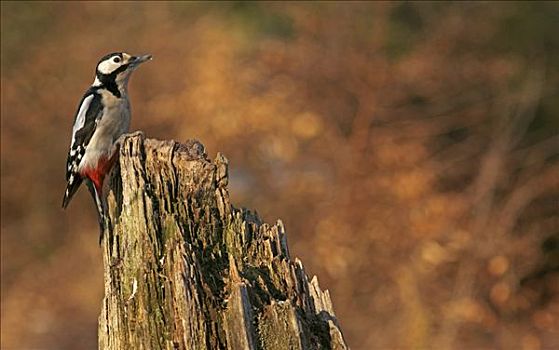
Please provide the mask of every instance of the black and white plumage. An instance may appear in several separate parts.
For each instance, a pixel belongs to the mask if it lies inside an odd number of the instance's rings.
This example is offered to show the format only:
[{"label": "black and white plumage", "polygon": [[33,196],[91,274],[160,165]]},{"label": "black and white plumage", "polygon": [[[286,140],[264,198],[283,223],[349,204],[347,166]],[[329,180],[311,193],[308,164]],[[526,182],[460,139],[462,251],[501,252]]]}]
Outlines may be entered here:
[{"label": "black and white plumage", "polygon": [[94,82],[85,93],[80,102],[74,120],[70,149],[68,154],[66,172],[67,185],[62,205],[65,209],[83,181],[87,184],[96,203],[99,214],[100,222],[104,219],[104,208],[102,190],[104,177],[110,171],[116,152],[116,141],[120,136],[128,131],[130,120],[130,106],[127,91],[127,85],[132,72],[142,63],[151,59],[151,54],[138,57],[123,53],[112,53],[103,57],[97,65],[95,78]]}]

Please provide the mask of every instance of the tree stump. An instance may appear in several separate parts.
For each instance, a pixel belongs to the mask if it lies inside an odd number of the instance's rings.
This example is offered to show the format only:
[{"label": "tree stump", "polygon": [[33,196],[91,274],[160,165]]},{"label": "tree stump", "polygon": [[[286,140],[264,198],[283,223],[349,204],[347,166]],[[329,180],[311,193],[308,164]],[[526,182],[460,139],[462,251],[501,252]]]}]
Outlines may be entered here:
[{"label": "tree stump", "polygon": [[228,179],[228,161],[220,153],[213,162],[207,158],[203,144],[192,140],[182,143],[146,139],[139,133],[123,138],[119,159],[112,173],[108,201],[110,228],[104,232],[103,253],[105,294],[99,321],[99,348],[104,350],[147,349],[347,349],[340,327],[335,317],[328,291],[321,291],[316,277],[309,281],[301,262],[290,258],[284,227],[280,220],[274,226],[263,223],[255,213],[231,206],[227,189]]}]

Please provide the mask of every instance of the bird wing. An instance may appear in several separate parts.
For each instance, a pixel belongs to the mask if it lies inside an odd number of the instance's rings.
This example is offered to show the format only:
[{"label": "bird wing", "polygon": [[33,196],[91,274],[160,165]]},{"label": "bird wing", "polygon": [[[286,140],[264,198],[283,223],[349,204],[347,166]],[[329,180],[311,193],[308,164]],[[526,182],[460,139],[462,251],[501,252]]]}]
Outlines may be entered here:
[{"label": "bird wing", "polygon": [[86,148],[94,133],[98,122],[103,112],[103,106],[101,100],[101,96],[95,89],[89,89],[82,99],[74,119],[74,123],[72,133],[72,140],[67,159],[66,174],[67,185],[62,205],[65,209],[72,197],[78,189],[83,180],[78,171],[79,165],[85,154]]}]

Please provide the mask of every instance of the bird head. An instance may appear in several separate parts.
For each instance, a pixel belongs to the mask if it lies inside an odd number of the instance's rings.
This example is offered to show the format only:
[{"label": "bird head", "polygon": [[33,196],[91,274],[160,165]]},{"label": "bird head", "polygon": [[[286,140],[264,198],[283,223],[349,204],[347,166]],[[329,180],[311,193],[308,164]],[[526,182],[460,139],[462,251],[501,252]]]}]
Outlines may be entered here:
[{"label": "bird head", "polygon": [[152,59],[152,55],[135,56],[122,52],[115,53],[111,53],[101,58],[96,67],[96,78],[95,83],[98,84],[102,83],[106,85],[115,84],[120,87],[125,87],[132,72],[138,68],[140,64],[141,64]]}]

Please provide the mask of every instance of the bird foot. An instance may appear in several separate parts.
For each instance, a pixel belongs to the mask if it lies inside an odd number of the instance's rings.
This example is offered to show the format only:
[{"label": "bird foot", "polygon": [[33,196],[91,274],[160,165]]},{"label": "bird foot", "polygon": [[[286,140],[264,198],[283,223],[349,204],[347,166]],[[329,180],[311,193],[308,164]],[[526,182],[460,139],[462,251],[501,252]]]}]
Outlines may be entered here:
[{"label": "bird foot", "polygon": [[123,134],[118,138],[115,141],[113,145],[112,152],[111,152],[113,155],[117,153],[120,149],[121,145],[124,143],[127,138],[136,137],[141,137],[142,139],[146,137],[143,131],[137,131],[130,133]]}]

